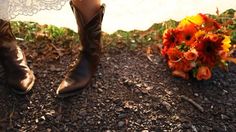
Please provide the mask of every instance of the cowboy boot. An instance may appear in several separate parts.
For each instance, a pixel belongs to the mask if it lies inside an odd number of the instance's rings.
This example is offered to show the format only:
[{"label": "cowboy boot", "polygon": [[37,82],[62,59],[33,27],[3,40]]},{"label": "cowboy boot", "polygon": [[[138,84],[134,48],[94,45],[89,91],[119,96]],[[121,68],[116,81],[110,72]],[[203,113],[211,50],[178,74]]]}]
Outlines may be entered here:
[{"label": "cowboy boot", "polygon": [[65,97],[77,94],[81,89],[86,88],[89,84],[91,80],[92,77],[96,71],[100,60],[101,50],[101,25],[104,13],[105,7],[105,5],[102,5],[95,15],[88,23],[85,23],[85,20],[82,15],[78,8],[74,6],[72,2],[70,2],[71,7],[75,15],[77,23],[79,29],[78,33],[79,33],[81,43],[83,48],[80,54],[80,59],[76,65],[74,67],[66,76],[59,86],[56,93],[60,97]]},{"label": "cowboy boot", "polygon": [[8,87],[10,87],[12,90],[18,94],[24,94],[31,90],[33,86],[35,79],[33,72],[28,68],[26,58],[23,52],[17,44],[15,37],[12,32],[9,22],[4,20],[0,19],[0,59],[4,68],[7,79],[6,79]]}]

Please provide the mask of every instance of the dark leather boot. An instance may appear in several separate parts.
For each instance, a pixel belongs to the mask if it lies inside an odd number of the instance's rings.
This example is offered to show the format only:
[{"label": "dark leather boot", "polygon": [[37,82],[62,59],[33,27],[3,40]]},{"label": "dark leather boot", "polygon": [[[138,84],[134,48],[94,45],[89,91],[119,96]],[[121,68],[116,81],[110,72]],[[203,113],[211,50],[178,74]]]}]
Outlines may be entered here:
[{"label": "dark leather boot", "polygon": [[101,50],[101,25],[104,13],[105,7],[106,6],[102,5],[94,17],[87,23],[85,23],[85,20],[82,15],[78,8],[74,6],[72,2],[70,2],[70,4],[75,15],[77,22],[77,23],[79,30],[78,32],[80,36],[80,40],[82,44],[83,48],[83,49],[80,54],[80,58],[79,62],[75,65],[73,69],[67,74],[65,78],[60,85],[57,90],[57,95],[60,97],[65,97],[77,94],[81,89],[86,88],[89,84],[91,80],[92,77],[96,71],[100,60]]},{"label": "dark leather boot", "polygon": [[0,59],[1,61],[6,74],[7,80],[7,84],[12,90],[18,94],[24,94],[31,90],[33,86],[35,79],[35,77],[32,72],[27,65],[27,62],[25,56],[23,52],[17,44],[15,37],[12,33],[9,21],[5,21],[0,19]]}]

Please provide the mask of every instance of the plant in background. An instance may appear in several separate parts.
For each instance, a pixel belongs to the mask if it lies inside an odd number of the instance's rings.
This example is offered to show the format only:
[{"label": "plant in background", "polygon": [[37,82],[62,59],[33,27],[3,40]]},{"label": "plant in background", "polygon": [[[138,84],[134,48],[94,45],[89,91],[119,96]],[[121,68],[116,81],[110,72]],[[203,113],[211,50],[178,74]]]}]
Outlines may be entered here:
[{"label": "plant in background", "polygon": [[210,79],[212,75],[211,71],[215,66],[219,66],[223,68],[228,67],[227,62],[231,61],[236,63],[236,59],[230,56],[233,52],[234,48],[231,44],[231,42],[228,30],[213,19],[203,14],[197,14],[197,15],[184,18],[179,24],[176,28],[169,29],[164,32],[163,37],[163,42],[162,55],[166,57],[168,64],[169,68],[173,70],[173,76],[181,77],[185,79],[189,79],[189,73],[199,80],[206,80]]}]

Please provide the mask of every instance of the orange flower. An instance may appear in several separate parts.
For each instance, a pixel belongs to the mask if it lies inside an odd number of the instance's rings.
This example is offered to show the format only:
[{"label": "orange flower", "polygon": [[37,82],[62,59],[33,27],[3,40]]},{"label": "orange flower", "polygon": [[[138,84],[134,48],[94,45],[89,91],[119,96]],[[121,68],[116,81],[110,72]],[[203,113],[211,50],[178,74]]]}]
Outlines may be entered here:
[{"label": "orange flower", "polygon": [[187,80],[189,79],[189,74],[183,71],[176,70],[172,72],[172,75],[176,77],[180,77]]},{"label": "orange flower", "polygon": [[182,38],[179,38],[181,41],[186,43],[186,45],[191,46],[192,46],[193,42],[194,44],[195,38],[195,34],[197,31],[197,29],[194,24],[189,24],[191,25],[188,25],[182,28],[181,28],[180,32],[181,30],[181,36],[180,37]]},{"label": "orange flower", "polygon": [[[235,62],[236,64],[236,59],[231,57],[230,56],[233,50],[230,49],[231,45],[230,36],[226,30],[221,30],[221,25],[215,20],[206,15],[202,14],[197,14],[197,15],[184,18],[178,25],[176,28],[167,30],[165,32],[163,35],[163,47],[161,51],[166,58],[168,63],[169,68],[173,71],[172,73],[174,76],[181,77],[185,79],[189,79],[189,73],[194,73],[194,77],[200,80],[205,80],[210,79],[212,75],[211,70],[214,66],[222,64],[222,65],[229,61]],[[196,73],[196,68],[198,69]]]},{"label": "orange flower", "polygon": [[225,60],[226,59],[228,58],[228,52],[227,52],[224,50],[220,50],[218,53],[221,58]]},{"label": "orange flower", "polygon": [[206,80],[210,79],[212,75],[210,69],[209,68],[205,66],[201,66],[198,70],[197,75],[196,76],[197,80]]},{"label": "orange flower", "polygon": [[206,32],[202,30],[200,30],[195,33],[195,37],[197,41],[202,39],[206,34]]},{"label": "orange flower", "polygon": [[183,60],[184,64],[183,62],[183,71],[187,72],[191,70],[192,70],[193,66],[188,60],[184,59]]},{"label": "orange flower", "polygon": [[196,60],[198,56],[198,51],[197,53],[196,49],[192,49],[184,53],[185,60],[186,59],[190,61],[196,61]]},{"label": "orange flower", "polygon": [[167,52],[167,53],[169,60],[173,61],[174,62],[179,61],[182,57],[183,59],[183,53],[176,48],[170,48]]},{"label": "orange flower", "polygon": [[168,65],[170,69],[175,70],[187,72],[191,70],[192,70],[193,66],[189,61],[184,58],[181,59],[181,60],[174,62],[170,60],[168,61]]},{"label": "orange flower", "polygon": [[219,39],[222,40],[223,43],[223,37],[216,34],[209,33],[207,36],[208,37],[214,42],[217,42]]},{"label": "orange flower", "polygon": [[171,61],[168,61],[168,65],[170,69],[174,69],[175,68],[175,64]]}]

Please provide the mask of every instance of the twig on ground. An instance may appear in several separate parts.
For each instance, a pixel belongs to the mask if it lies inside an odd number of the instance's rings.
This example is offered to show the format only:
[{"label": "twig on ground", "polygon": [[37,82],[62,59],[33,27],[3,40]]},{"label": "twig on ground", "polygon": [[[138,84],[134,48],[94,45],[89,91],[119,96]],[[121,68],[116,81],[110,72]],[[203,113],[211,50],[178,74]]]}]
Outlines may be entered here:
[{"label": "twig on ground", "polygon": [[153,59],[151,57],[153,56],[151,52],[152,52],[152,50],[150,46],[149,46],[146,51],[146,55],[149,61],[153,62]]},{"label": "twig on ground", "polygon": [[193,100],[183,95],[181,95],[180,98],[189,102],[193,105],[199,110],[202,112],[204,112],[204,108]]},{"label": "twig on ground", "polygon": [[64,49],[60,48],[59,48],[53,44],[51,42],[51,46],[55,49],[59,56],[63,56],[63,53]]}]

